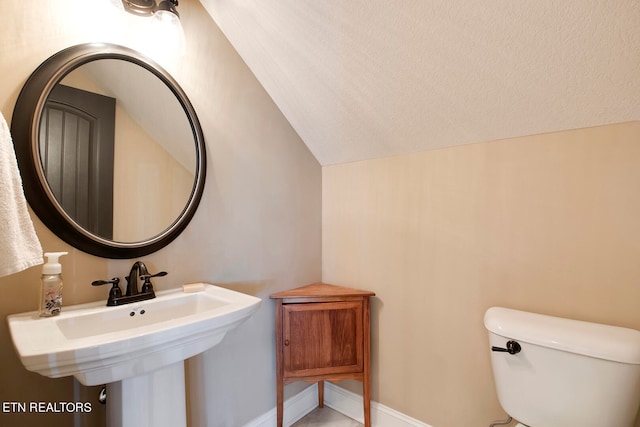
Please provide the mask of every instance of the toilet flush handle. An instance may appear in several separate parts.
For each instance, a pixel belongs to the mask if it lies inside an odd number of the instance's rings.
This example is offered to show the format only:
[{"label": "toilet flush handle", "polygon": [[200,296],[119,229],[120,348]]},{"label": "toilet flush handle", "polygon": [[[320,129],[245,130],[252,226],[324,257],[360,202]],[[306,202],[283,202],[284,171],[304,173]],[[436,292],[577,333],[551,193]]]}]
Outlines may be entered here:
[{"label": "toilet flush handle", "polygon": [[508,352],[508,353],[513,355],[518,353],[522,350],[520,344],[516,341],[512,340],[508,340],[506,344],[506,348],[499,347],[493,346],[491,348],[492,351],[501,352]]}]

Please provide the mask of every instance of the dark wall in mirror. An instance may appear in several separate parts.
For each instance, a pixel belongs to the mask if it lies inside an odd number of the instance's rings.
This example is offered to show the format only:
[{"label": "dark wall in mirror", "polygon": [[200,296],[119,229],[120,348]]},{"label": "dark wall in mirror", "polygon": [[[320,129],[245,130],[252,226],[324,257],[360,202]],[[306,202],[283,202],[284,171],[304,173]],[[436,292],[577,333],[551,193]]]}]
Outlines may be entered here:
[{"label": "dark wall in mirror", "polygon": [[194,215],[203,192],[206,173],[206,160],[204,138],[196,113],[186,95],[174,79],[157,64],[131,49],[109,44],[83,44],[60,51],[41,64],[26,82],[16,102],[11,125],[13,139],[27,199],[36,214],[56,235],[78,249],[98,256],[110,258],[134,258],[154,252],[165,246],[179,235]]}]

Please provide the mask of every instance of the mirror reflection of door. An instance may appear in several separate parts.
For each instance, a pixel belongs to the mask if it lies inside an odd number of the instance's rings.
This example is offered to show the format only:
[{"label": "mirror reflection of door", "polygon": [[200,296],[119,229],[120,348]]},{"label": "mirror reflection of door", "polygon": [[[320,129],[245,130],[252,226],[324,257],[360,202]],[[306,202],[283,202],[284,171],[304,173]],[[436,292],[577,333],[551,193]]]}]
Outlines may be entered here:
[{"label": "mirror reflection of door", "polygon": [[115,113],[116,99],[59,84],[54,87],[44,107],[40,126],[40,155],[44,173],[52,192],[61,206],[80,226],[94,234],[110,240],[113,235],[113,194]]}]

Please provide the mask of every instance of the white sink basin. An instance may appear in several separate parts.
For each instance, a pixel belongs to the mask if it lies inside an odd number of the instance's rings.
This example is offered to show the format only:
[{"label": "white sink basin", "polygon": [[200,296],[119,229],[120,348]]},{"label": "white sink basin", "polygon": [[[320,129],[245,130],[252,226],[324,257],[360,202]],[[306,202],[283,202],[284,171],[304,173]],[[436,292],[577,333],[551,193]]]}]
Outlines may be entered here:
[{"label": "white sink basin", "polygon": [[218,344],[227,332],[243,321],[258,309],[262,300],[258,298],[207,284],[202,292],[186,293],[181,289],[158,292],[155,299],[114,307],[106,307],[104,301],[65,307],[59,316],[41,319],[36,311],[8,316],[9,327],[14,345],[25,368],[52,378],[74,375],[83,385],[99,385],[139,376],[189,358]]}]

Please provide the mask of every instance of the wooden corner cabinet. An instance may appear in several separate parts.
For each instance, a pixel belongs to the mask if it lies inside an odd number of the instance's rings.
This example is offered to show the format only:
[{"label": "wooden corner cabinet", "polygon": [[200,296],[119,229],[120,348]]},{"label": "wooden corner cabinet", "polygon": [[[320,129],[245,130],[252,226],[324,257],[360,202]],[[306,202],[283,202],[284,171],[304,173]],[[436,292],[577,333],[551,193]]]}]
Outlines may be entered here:
[{"label": "wooden corner cabinet", "polygon": [[348,288],[324,283],[316,283],[309,285],[273,294],[271,298],[276,300],[277,427],[283,427],[283,386],[296,381],[318,382],[319,407],[323,406],[325,380],[338,381],[348,379],[360,380],[363,384],[363,399],[365,427],[371,427],[370,414],[370,310],[369,297],[374,296],[373,292]]}]

